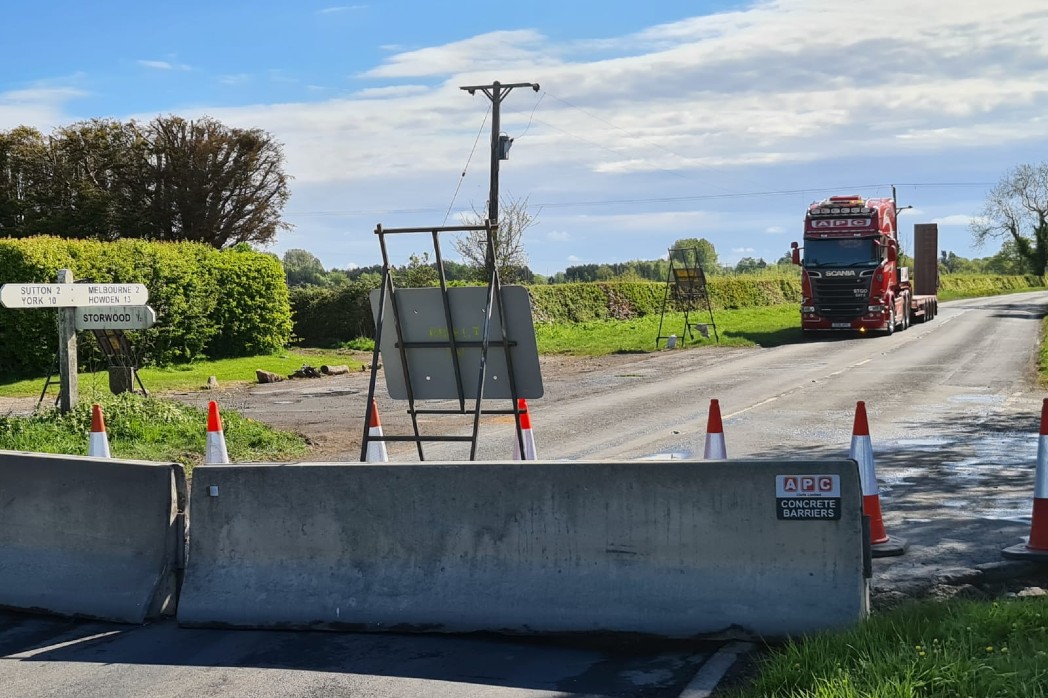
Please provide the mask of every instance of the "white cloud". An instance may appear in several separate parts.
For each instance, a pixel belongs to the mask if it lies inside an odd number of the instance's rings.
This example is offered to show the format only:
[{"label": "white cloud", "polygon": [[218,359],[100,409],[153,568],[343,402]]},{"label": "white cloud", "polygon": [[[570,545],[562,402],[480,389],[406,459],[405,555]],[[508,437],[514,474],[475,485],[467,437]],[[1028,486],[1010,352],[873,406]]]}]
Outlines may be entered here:
[{"label": "white cloud", "polygon": [[780,234],[785,232],[784,228],[780,226],[771,226],[766,228],[765,232],[769,234]]},{"label": "white cloud", "polygon": [[983,217],[963,214],[955,214],[936,218],[933,218],[931,222],[939,225],[948,226],[960,226],[967,227],[974,222],[979,223],[986,223],[987,219]]},{"label": "white cloud", "polygon": [[170,71],[174,70],[181,71],[188,71],[192,69],[189,65],[182,63],[177,63],[161,60],[149,60],[141,59],[136,62],[141,66],[158,70]]},{"label": "white cloud", "polygon": [[44,133],[73,119],[66,112],[66,104],[79,98],[88,96],[87,92],[78,88],[67,86],[42,84],[34,86],[0,93],[0,129],[9,129],[22,125],[31,125]]},{"label": "white cloud", "polygon": [[567,259],[568,262],[575,263],[579,263],[583,261],[582,258],[579,257],[575,255],[569,255]]},{"label": "white cloud", "polygon": [[240,73],[238,74],[232,74],[220,76],[218,80],[220,83],[231,86],[243,85],[248,83],[252,80],[250,74]]},{"label": "white cloud", "polygon": [[352,5],[350,6],[333,6],[320,9],[316,11],[316,14],[326,15],[327,14],[335,14],[358,10],[364,9],[365,5]]},{"label": "white cloud", "polygon": [[[380,78],[427,77],[446,77],[456,75],[478,75],[488,71],[524,70],[533,73],[542,66],[551,66],[557,63],[552,57],[556,50],[540,33],[530,30],[492,32],[436,47],[428,47],[400,52],[390,57],[384,64],[364,73],[362,77]],[[496,78],[507,84],[518,81]]]},{"label": "white cloud", "polygon": [[369,88],[358,91],[353,96],[357,98],[366,99],[382,99],[408,97],[424,94],[431,89],[422,85],[398,85],[385,87]]},{"label": "white cloud", "polygon": [[735,248],[731,248],[731,252],[735,254],[749,254],[755,252],[755,248],[745,247],[739,247]]},{"label": "white cloud", "polygon": [[553,230],[546,233],[545,239],[555,242],[567,242],[570,238],[569,233],[565,231]]}]

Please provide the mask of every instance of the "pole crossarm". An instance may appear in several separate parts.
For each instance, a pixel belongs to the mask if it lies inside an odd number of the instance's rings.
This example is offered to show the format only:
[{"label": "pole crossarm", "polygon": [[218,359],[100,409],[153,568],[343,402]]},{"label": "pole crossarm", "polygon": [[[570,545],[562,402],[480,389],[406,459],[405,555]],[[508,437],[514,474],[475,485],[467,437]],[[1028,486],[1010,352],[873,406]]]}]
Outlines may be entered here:
[{"label": "pole crossarm", "polygon": [[504,84],[497,81],[489,85],[460,86],[460,89],[466,91],[471,95],[474,95],[476,91],[481,90],[490,100],[501,102],[513,88],[520,88],[529,87],[537,92],[540,88],[539,83],[520,83]]}]

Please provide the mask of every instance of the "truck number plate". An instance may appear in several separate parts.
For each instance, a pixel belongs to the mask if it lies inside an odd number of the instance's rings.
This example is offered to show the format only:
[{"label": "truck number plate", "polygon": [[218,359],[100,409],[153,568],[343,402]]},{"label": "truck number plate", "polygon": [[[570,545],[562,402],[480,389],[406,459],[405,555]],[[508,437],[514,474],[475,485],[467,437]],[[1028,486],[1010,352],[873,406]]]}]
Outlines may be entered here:
[{"label": "truck number plate", "polygon": [[835,322],[831,324],[833,328],[851,328],[851,323],[847,322]]}]

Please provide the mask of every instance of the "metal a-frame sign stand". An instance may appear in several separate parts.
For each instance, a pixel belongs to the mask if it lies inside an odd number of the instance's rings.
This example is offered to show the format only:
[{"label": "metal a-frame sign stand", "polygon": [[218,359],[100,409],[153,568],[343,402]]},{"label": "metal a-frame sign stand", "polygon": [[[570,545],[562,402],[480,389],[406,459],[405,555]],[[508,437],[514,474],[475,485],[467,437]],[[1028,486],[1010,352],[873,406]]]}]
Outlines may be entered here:
[{"label": "metal a-frame sign stand", "polygon": [[[365,461],[370,441],[416,442],[419,460],[425,460],[423,442],[470,442],[470,461],[476,460],[481,414],[514,415],[518,444],[523,454],[524,444],[518,398],[541,397],[541,377],[536,388],[534,377],[538,371],[538,358],[526,289],[514,286],[503,288],[494,259],[496,227],[487,222],[481,225],[416,228],[376,228],[383,259],[383,276],[380,289],[371,293],[376,330],[361,450],[361,462]],[[460,313],[455,314],[461,298],[485,291],[478,287],[448,289],[440,246],[440,234],[479,231],[485,232],[490,272],[483,309],[482,324],[464,332]],[[396,289],[389,259],[386,237],[398,234],[430,234],[432,239],[440,288]],[[406,398],[414,435],[370,435],[370,427],[381,354],[384,359],[387,385],[394,399]],[[439,414],[473,415],[472,435],[421,435],[418,416]],[[522,300],[528,330],[511,339],[507,328],[513,318],[507,316],[506,291],[521,291],[512,300]],[[418,399],[458,400],[456,409],[422,409],[416,406]],[[484,409],[485,391],[497,393],[492,399],[507,398],[512,401],[510,409]],[[420,371],[418,367],[423,357],[437,357],[451,365],[450,372],[443,363],[434,370]],[[404,310],[408,299],[432,301],[439,290],[439,303],[424,305],[426,312]],[[471,367],[478,370],[475,393],[467,387]],[[499,375],[489,375],[497,362]],[[412,366],[426,375],[412,375]],[[497,312],[497,322],[493,323],[493,312]],[[471,399],[475,401],[471,408],[466,401]],[[393,324],[393,333],[389,334],[389,323]]]},{"label": "metal a-frame sign stand", "polygon": [[[681,347],[685,345],[688,338],[696,342],[695,331],[709,339],[709,328],[713,329],[715,340],[719,341],[705,274],[700,261],[699,248],[669,248],[669,266],[658,335],[656,341],[656,350],[660,347],[663,340],[668,340],[670,335],[663,335],[663,328],[671,300],[684,311],[684,329],[680,336]],[[690,314],[701,309],[704,304],[709,314],[709,323],[693,323]]]}]

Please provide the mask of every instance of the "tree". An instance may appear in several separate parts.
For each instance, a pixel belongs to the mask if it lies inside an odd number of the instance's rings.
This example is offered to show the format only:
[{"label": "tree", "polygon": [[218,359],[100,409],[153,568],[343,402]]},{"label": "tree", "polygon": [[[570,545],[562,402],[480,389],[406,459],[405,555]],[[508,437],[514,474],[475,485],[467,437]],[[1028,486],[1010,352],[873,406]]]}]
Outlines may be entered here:
[{"label": "tree", "polygon": [[1048,266],[1048,161],[1035,166],[1025,164],[1019,166],[1003,179],[990,191],[980,217],[973,220],[970,227],[977,246],[992,238],[1001,238],[1014,244],[1015,253],[1027,263],[1029,270],[1038,275],[1044,275]]},{"label": "tree", "polygon": [[429,252],[424,252],[421,256],[414,254],[410,255],[408,265],[397,274],[395,279],[398,286],[415,288],[437,286],[439,281],[439,276],[435,264],[431,263]]},{"label": "tree", "polygon": [[1013,240],[1005,240],[997,254],[986,259],[984,267],[986,273],[1006,275],[1022,275],[1030,273],[1030,261],[1018,253],[1018,247]]},{"label": "tree", "polygon": [[282,260],[288,286],[313,285],[327,285],[327,274],[321,261],[311,253],[303,249],[290,249],[285,252]]},{"label": "tree", "polygon": [[739,274],[748,273],[752,273],[764,269],[768,266],[765,260],[762,258],[758,260],[751,257],[743,257],[735,267],[734,271]]},{"label": "tree", "polygon": [[[500,280],[505,284],[524,280],[528,272],[527,268],[528,260],[523,241],[523,233],[536,223],[536,216],[528,212],[528,198],[514,200],[506,198],[500,200],[499,220],[494,242],[495,264],[499,271]],[[477,271],[478,278],[486,281],[489,271],[488,254],[486,232],[482,231],[468,231],[455,241],[455,248],[465,262]],[[466,218],[466,225],[482,225],[487,214],[481,214],[474,209],[473,214]]]},{"label": "tree", "polygon": [[262,130],[228,128],[208,116],[193,122],[177,117],[159,117],[150,122],[147,130],[152,146],[151,156],[153,190],[152,205],[154,239],[199,241],[220,248],[243,242],[267,244],[273,241],[278,231],[291,229],[279,216],[289,197],[288,177],[283,171],[283,155],[281,146]]},{"label": "tree", "polygon": [[289,196],[288,176],[284,174],[281,146],[261,130],[231,129],[208,117],[192,123],[177,117],[159,117],[143,127],[133,121],[125,123],[107,119],[84,121],[56,129],[48,137],[23,126],[0,134],[0,235],[19,237],[41,234],[108,240],[127,238],[199,241],[221,248],[242,243],[271,243],[278,231],[290,227],[279,218]]},{"label": "tree", "polygon": [[[674,242],[672,248],[693,248],[698,251],[694,253],[698,263],[707,275],[718,269],[717,257],[717,253],[713,244],[704,238],[703,239],[689,238],[683,238]],[[689,257],[693,253],[688,253]]]}]

